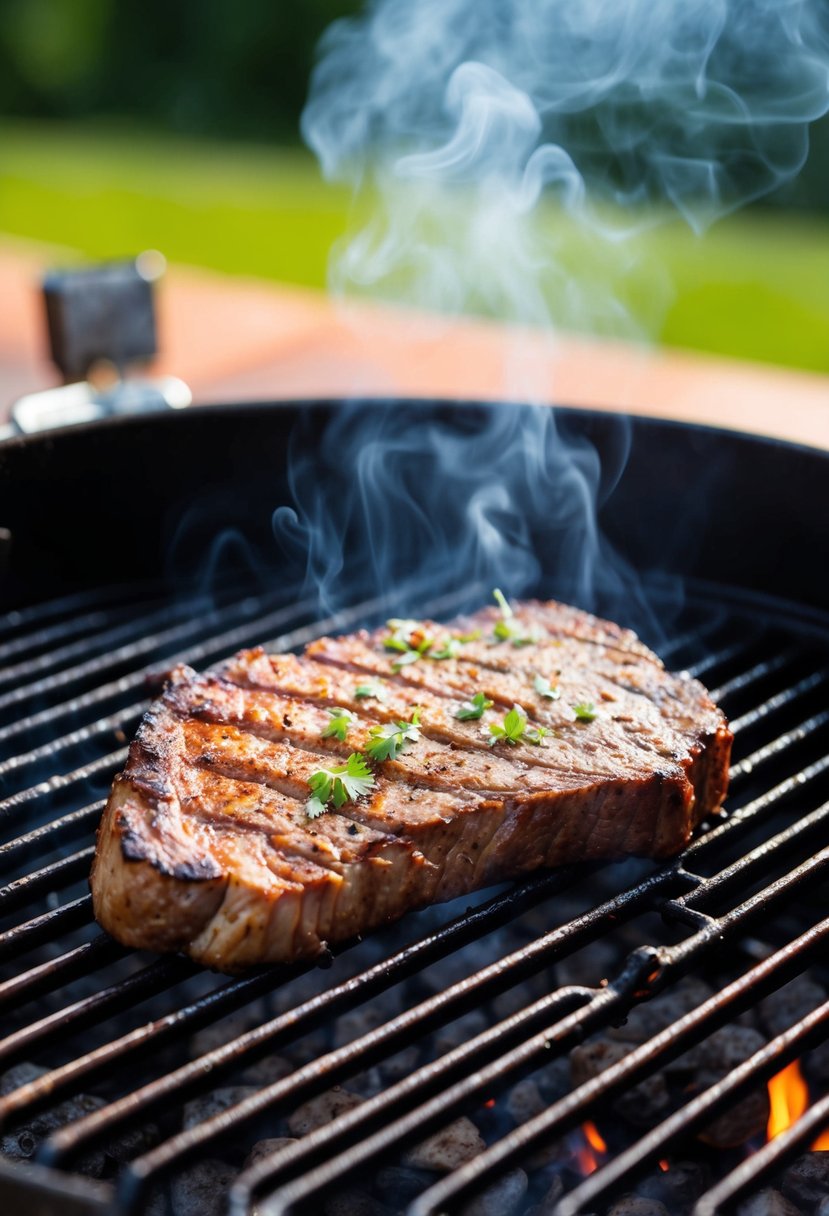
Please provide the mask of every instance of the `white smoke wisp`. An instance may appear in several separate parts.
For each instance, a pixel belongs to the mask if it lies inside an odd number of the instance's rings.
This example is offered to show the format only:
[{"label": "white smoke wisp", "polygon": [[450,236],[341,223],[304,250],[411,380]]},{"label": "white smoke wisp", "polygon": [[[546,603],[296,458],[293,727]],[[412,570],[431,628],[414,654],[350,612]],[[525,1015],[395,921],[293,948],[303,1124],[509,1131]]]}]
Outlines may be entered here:
[{"label": "white smoke wisp", "polygon": [[[332,263],[331,280],[335,292],[370,291],[419,307],[447,312],[482,311],[515,321],[546,326],[553,320],[589,329],[592,322],[624,332],[628,319],[614,297],[600,298],[586,262],[597,248],[623,277],[630,249],[618,238],[655,215],[645,204],[680,213],[698,233],[720,216],[775,189],[798,173],[808,153],[808,124],[829,109],[829,7],[821,0],[539,0],[374,0],[363,16],[335,23],[324,37],[302,122],[303,136],[319,157],[324,174],[376,195],[373,218],[362,231],[346,240]],[[576,232],[587,232],[578,276],[567,250],[575,229],[553,223],[536,206],[543,195],[576,221]]]}]

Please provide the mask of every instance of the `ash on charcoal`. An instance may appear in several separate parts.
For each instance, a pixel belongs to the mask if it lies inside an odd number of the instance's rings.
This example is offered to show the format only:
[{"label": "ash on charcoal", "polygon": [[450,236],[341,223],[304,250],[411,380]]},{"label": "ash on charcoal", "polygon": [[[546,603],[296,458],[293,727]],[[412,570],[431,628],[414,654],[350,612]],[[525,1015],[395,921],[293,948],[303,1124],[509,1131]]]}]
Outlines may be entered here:
[{"label": "ash on charcoal", "polygon": [[666,1067],[666,1071],[692,1071],[696,1070],[719,1071],[724,1075],[766,1045],[766,1039],[756,1030],[731,1023],[719,1029]]},{"label": "ash on charcoal", "polygon": [[461,1117],[442,1130],[434,1134],[410,1150],[405,1157],[406,1164],[443,1173],[450,1172],[465,1162],[470,1160],[483,1151],[485,1145],[478,1129],[472,1121],[465,1117]]},{"label": "ash on charcoal", "polygon": [[158,1127],[153,1123],[147,1123],[136,1128],[125,1131],[105,1146],[106,1155],[114,1162],[120,1165],[130,1161],[153,1147],[158,1142],[160,1135]]},{"label": "ash on charcoal", "polygon": [[47,1069],[27,1061],[23,1061],[4,1072],[0,1078],[0,1096],[6,1096],[14,1091],[44,1075]]},{"label": "ash on charcoal", "polygon": [[798,1158],[785,1172],[782,1179],[781,1189],[786,1198],[800,1205],[815,1204],[829,1195],[829,1151],[812,1151]]},{"label": "ash on charcoal", "polygon": [[240,1074],[240,1082],[245,1085],[262,1087],[281,1080],[293,1071],[293,1066],[285,1057],[278,1055],[267,1055],[248,1065]]},{"label": "ash on charcoal", "polygon": [[829,1195],[820,1201],[815,1211],[814,1216],[829,1216]]},{"label": "ash on charcoal", "polygon": [[528,1180],[526,1173],[520,1169],[513,1169],[475,1198],[463,1206],[460,1211],[460,1216],[514,1216],[527,1190]]},{"label": "ash on charcoal", "polygon": [[342,1114],[353,1109],[361,1104],[362,1100],[358,1095],[337,1086],[305,1103],[295,1110],[288,1120],[288,1126],[292,1136],[301,1137],[329,1123]]},{"label": "ash on charcoal", "polygon": [[[751,1091],[746,1097],[720,1115],[697,1134],[702,1142],[719,1149],[739,1147],[753,1136],[764,1132],[769,1119],[769,1101],[767,1089]],[[721,1070],[709,1073],[702,1071],[695,1074],[694,1088],[700,1091],[707,1089],[721,1081],[724,1075]]]},{"label": "ash on charcoal", "polygon": [[204,1160],[187,1169],[172,1182],[171,1189],[173,1216],[221,1216],[226,1210],[226,1192],[237,1176],[237,1171],[223,1162],[214,1160]]},{"label": "ash on charcoal", "polygon": [[673,1216],[661,1201],[633,1195],[625,1197],[613,1204],[608,1211],[607,1216]]},{"label": "ash on charcoal", "polygon": [[737,1210],[737,1216],[802,1216],[800,1209],[791,1203],[777,1190],[768,1187],[755,1197],[751,1198],[740,1204]]},{"label": "ash on charcoal", "polygon": [[[670,1097],[664,1073],[658,1072],[623,1093],[613,1101],[613,1109],[635,1126],[649,1127],[669,1107]],[[595,1077],[612,1065],[623,1059],[629,1054],[632,1046],[628,1043],[599,1038],[588,1042],[573,1049],[570,1054],[572,1081],[575,1087]]]},{"label": "ash on charcoal", "polygon": [[506,1100],[506,1109],[517,1126],[522,1124],[543,1111],[547,1105],[535,1081],[531,1077],[519,1082],[510,1090]]},{"label": "ash on charcoal", "polygon": [[297,1142],[295,1138],[287,1137],[276,1137],[259,1141],[254,1144],[244,1162],[243,1169],[247,1169],[283,1148]]},{"label": "ash on charcoal", "polygon": [[356,1188],[349,1188],[327,1199],[323,1208],[324,1216],[396,1216],[396,1212],[366,1192]]}]

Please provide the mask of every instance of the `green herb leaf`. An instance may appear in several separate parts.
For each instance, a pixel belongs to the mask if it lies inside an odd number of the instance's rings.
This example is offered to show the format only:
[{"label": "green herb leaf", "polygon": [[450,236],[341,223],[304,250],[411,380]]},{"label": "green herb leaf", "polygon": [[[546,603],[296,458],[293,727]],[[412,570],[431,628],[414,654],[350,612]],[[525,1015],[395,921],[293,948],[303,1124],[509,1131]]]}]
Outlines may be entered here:
[{"label": "green herb leaf", "polygon": [[421,659],[422,655],[418,650],[412,649],[406,651],[393,661],[392,666],[392,671],[396,673],[400,671],[403,667],[410,665]]},{"label": "green herb leaf", "polygon": [[597,712],[594,704],[590,702],[581,702],[571,707],[572,711],[578,721],[588,723],[593,721],[597,716]]},{"label": "green herb leaf", "polygon": [[458,637],[452,637],[445,642],[439,650],[431,650],[428,656],[430,659],[439,661],[456,658],[460,651],[462,643]]},{"label": "green herb leaf", "polygon": [[312,795],[306,804],[306,813],[309,818],[316,818],[326,810],[331,802],[337,810],[348,801],[353,801],[369,792],[375,783],[375,779],[362,753],[351,753],[346,763],[314,772],[309,778],[308,784]]},{"label": "green herb leaf", "polygon": [[494,724],[489,727],[491,736],[489,743],[491,747],[500,741],[515,747],[520,742],[526,742],[536,745],[541,745],[542,741],[550,732],[542,726],[535,727],[528,725],[527,716],[520,707],[514,706],[505,716],[502,724]]},{"label": "green herb leaf", "polygon": [[403,749],[407,742],[417,742],[420,738],[419,726],[420,722],[419,710],[415,709],[410,721],[398,721],[372,727],[369,733],[370,738],[365,750],[373,760],[379,762],[396,758]]},{"label": "green herb leaf", "polygon": [[543,698],[553,701],[558,700],[561,694],[558,686],[552,686],[547,678],[537,674],[534,680],[534,690]]},{"label": "green herb leaf", "polygon": [[378,683],[368,683],[357,686],[354,691],[354,698],[357,700],[371,698],[378,700],[381,703],[385,703],[387,699],[386,690]]},{"label": "green herb leaf", "polygon": [[507,599],[497,587],[492,593],[501,610],[501,618],[495,625],[493,631],[493,637],[495,641],[509,641],[515,647],[522,647],[536,643],[541,640],[538,633],[524,631],[516,619],[512,608]]},{"label": "green herb leaf", "polygon": [[489,729],[492,737],[489,741],[491,746],[502,740],[513,746],[517,745],[521,740],[527,725],[527,716],[518,706],[514,706],[504,717],[502,724],[492,724]]},{"label": "green herb leaf", "polygon": [[393,618],[386,622],[391,632],[382,642],[386,649],[397,652],[401,656],[392,663],[392,670],[397,673],[402,667],[417,661],[429,652],[433,645],[433,638],[423,633],[421,622],[414,620]]},{"label": "green herb leaf", "polygon": [[478,692],[470,700],[462,703],[454,715],[457,720],[476,720],[481,718],[486,709],[492,708],[493,701],[486,699],[485,694]]},{"label": "green herb leaf", "polygon": [[349,729],[355,719],[355,715],[345,708],[328,709],[331,720],[322,732],[322,738],[334,737],[341,741],[345,741]]}]

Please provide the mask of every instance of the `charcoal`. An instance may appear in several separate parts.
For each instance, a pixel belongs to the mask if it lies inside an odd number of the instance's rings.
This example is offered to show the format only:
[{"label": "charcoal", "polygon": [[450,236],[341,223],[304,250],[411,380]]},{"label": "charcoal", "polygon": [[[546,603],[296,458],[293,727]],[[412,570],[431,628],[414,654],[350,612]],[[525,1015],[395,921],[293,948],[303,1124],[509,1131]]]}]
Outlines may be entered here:
[{"label": "charcoal", "polygon": [[391,1084],[408,1076],[417,1068],[420,1061],[420,1051],[417,1046],[413,1045],[404,1048],[388,1059],[380,1062],[378,1068],[382,1080],[387,1084]]},{"label": "charcoal", "polygon": [[621,1026],[609,1029],[606,1033],[610,1038],[638,1044],[644,1042],[676,1022],[685,1014],[696,1008],[712,995],[712,989],[703,981],[693,977],[685,977],[673,988],[661,995],[632,1009]]},{"label": "charcoal", "polygon": [[[650,1127],[656,1118],[667,1109],[670,1099],[665,1077],[662,1072],[657,1072],[623,1093],[614,1100],[612,1108],[634,1125]],[[600,1038],[574,1048],[570,1054],[572,1079],[573,1085],[577,1086],[595,1077],[612,1065],[623,1059],[630,1053],[631,1044]]]},{"label": "charcoal", "polygon": [[562,1196],[564,1192],[564,1188],[562,1180],[559,1175],[555,1175],[552,1180],[550,1187],[537,1205],[530,1209],[526,1216],[551,1216],[558,1201]]},{"label": "charcoal", "polygon": [[827,1195],[818,1205],[814,1212],[814,1216],[829,1216],[829,1195]]},{"label": "charcoal", "polygon": [[216,1022],[201,1029],[191,1036],[189,1045],[191,1057],[196,1058],[226,1044],[251,1029],[263,1023],[267,1016],[264,1002],[260,1000],[253,1004],[230,1014]]},{"label": "charcoal", "polygon": [[458,1020],[443,1027],[434,1034],[434,1050],[437,1055],[441,1055],[450,1050],[467,1042],[487,1028],[489,1024],[488,1020],[481,1010],[475,1009]]},{"label": "charcoal", "polygon": [[645,1197],[660,1200],[678,1213],[688,1211],[696,1200],[701,1197],[711,1184],[711,1173],[706,1164],[688,1160],[676,1162],[670,1161],[670,1169],[650,1175],[635,1186],[637,1193]]},{"label": "charcoal", "polygon": [[394,1210],[385,1205],[365,1191],[357,1188],[346,1188],[325,1200],[323,1208],[324,1216],[395,1216]]},{"label": "charcoal", "polygon": [[108,1157],[118,1164],[124,1164],[152,1148],[158,1143],[160,1136],[158,1127],[152,1123],[147,1123],[135,1128],[124,1131],[106,1145],[105,1150]]},{"label": "charcoal", "polygon": [[740,1204],[737,1210],[737,1216],[801,1216],[801,1210],[788,1201],[780,1192],[771,1188],[764,1190],[754,1197],[747,1200]]},{"label": "charcoal", "polygon": [[241,1083],[259,1088],[281,1080],[292,1072],[293,1067],[289,1061],[280,1055],[267,1055],[247,1066],[240,1075]]},{"label": "charcoal", "polygon": [[804,1066],[809,1076],[821,1082],[829,1082],[829,1038],[804,1056]]},{"label": "charcoal", "polygon": [[557,1100],[567,1094],[571,1088],[571,1064],[568,1056],[561,1056],[552,1060],[534,1073],[534,1079],[543,1097],[550,1103]]},{"label": "charcoal", "polygon": [[[399,1012],[399,1000],[391,1004],[386,1000],[370,1003],[344,1013],[337,1019],[333,1043],[334,1047],[341,1047],[379,1027]],[[383,996],[390,997],[391,993]]]},{"label": "charcoal", "polygon": [[329,1123],[342,1114],[353,1109],[361,1104],[362,1099],[356,1094],[337,1086],[305,1103],[295,1110],[288,1120],[289,1130],[293,1136],[301,1137]]},{"label": "charcoal", "polygon": [[186,1103],[184,1109],[182,1125],[184,1130],[188,1130],[258,1092],[257,1087],[249,1086],[230,1086],[217,1088]]},{"label": "charcoal", "polygon": [[664,1204],[657,1200],[634,1195],[625,1197],[613,1204],[608,1211],[607,1216],[673,1216]]},{"label": "charcoal", "polygon": [[38,1079],[46,1073],[47,1069],[27,1061],[23,1061],[4,1072],[0,1078],[0,1096],[5,1096],[33,1081]]},{"label": "charcoal", "polygon": [[486,1147],[477,1127],[467,1117],[461,1117],[409,1150],[405,1158],[406,1164],[443,1173],[452,1171],[462,1164],[478,1155]]},{"label": "charcoal", "polygon": [[[717,1149],[738,1147],[753,1136],[764,1132],[768,1122],[769,1112],[769,1102],[767,1090],[754,1090],[740,1101],[717,1117],[699,1133],[699,1138],[705,1143]],[[721,1081],[722,1075],[718,1072],[710,1074],[700,1070],[695,1077],[695,1083],[701,1091]]]},{"label": "charcoal", "polygon": [[619,967],[620,953],[618,948],[612,941],[605,939],[598,939],[587,948],[557,962],[555,968],[556,980],[559,985],[580,985],[596,987],[603,978],[608,978]]},{"label": "charcoal", "polygon": [[760,1020],[770,1037],[775,1037],[799,1021],[827,1000],[826,989],[807,975],[800,975],[780,989],[772,993],[762,1001],[759,1007]]},{"label": "charcoal", "polygon": [[506,1107],[514,1122],[519,1125],[539,1114],[547,1107],[547,1103],[542,1096],[536,1083],[531,1077],[519,1082],[510,1090],[506,1102]]},{"label": "charcoal", "polygon": [[257,1164],[262,1160],[289,1145],[296,1143],[296,1139],[289,1137],[275,1137],[258,1141],[253,1145],[242,1167],[246,1169]]},{"label": "charcoal", "polygon": [[[0,1155],[13,1160],[22,1161],[32,1158],[41,1144],[52,1132],[84,1117],[106,1105],[102,1099],[92,1095],[80,1094],[59,1104],[54,1108],[37,1113],[24,1124],[0,1136]],[[79,1172],[98,1178],[105,1170],[106,1154],[102,1150],[92,1152],[78,1163]]]},{"label": "charcoal", "polygon": [[424,1171],[408,1167],[395,1165],[381,1168],[377,1174],[376,1185],[381,1197],[386,1196],[400,1207],[406,1205],[429,1186],[433,1176]]},{"label": "charcoal", "polygon": [[703,1070],[720,1073],[724,1076],[736,1066],[744,1061],[765,1045],[766,1039],[756,1030],[731,1023],[721,1028],[693,1047],[672,1064],[667,1066],[666,1071],[688,1071]]},{"label": "charcoal", "polygon": [[513,1216],[519,1207],[528,1187],[528,1179],[526,1173],[519,1168],[510,1171],[460,1209],[460,1216]]},{"label": "charcoal", "polygon": [[197,1163],[175,1178],[171,1186],[172,1209],[175,1216],[221,1216],[226,1210],[226,1192],[237,1175],[237,1171],[223,1162],[209,1159]]},{"label": "charcoal", "polygon": [[783,1176],[781,1188],[785,1197],[802,1206],[816,1203],[829,1195],[829,1151],[812,1151],[801,1156],[786,1170]]}]

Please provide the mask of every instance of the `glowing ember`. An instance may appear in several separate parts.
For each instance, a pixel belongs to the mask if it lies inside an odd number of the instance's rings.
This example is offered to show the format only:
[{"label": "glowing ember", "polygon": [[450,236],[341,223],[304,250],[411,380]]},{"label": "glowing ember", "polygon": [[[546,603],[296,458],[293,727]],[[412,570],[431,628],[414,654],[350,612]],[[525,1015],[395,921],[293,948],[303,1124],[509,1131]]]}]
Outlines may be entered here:
[{"label": "glowing ember", "polygon": [[805,1113],[809,1104],[808,1088],[802,1076],[798,1062],[794,1061],[770,1080],[768,1085],[770,1105],[770,1113],[767,1129],[767,1138],[772,1140],[783,1132]]},{"label": "glowing ember", "polygon": [[811,1146],[812,1151],[829,1151],[829,1129],[822,1132]]},{"label": "glowing ember", "polygon": [[585,1176],[594,1172],[601,1163],[601,1159],[607,1154],[607,1147],[603,1138],[594,1124],[588,1121],[582,1125],[581,1132],[584,1139],[584,1144],[576,1150],[575,1156],[578,1167],[581,1172]]},{"label": "glowing ember", "polygon": [[668,1172],[670,1168],[668,1160],[662,1159],[658,1162],[659,1168],[663,1172]]},{"label": "glowing ember", "polygon": [[486,1109],[491,1109],[495,1107],[496,1103],[494,1098],[484,1101],[484,1105]]}]

